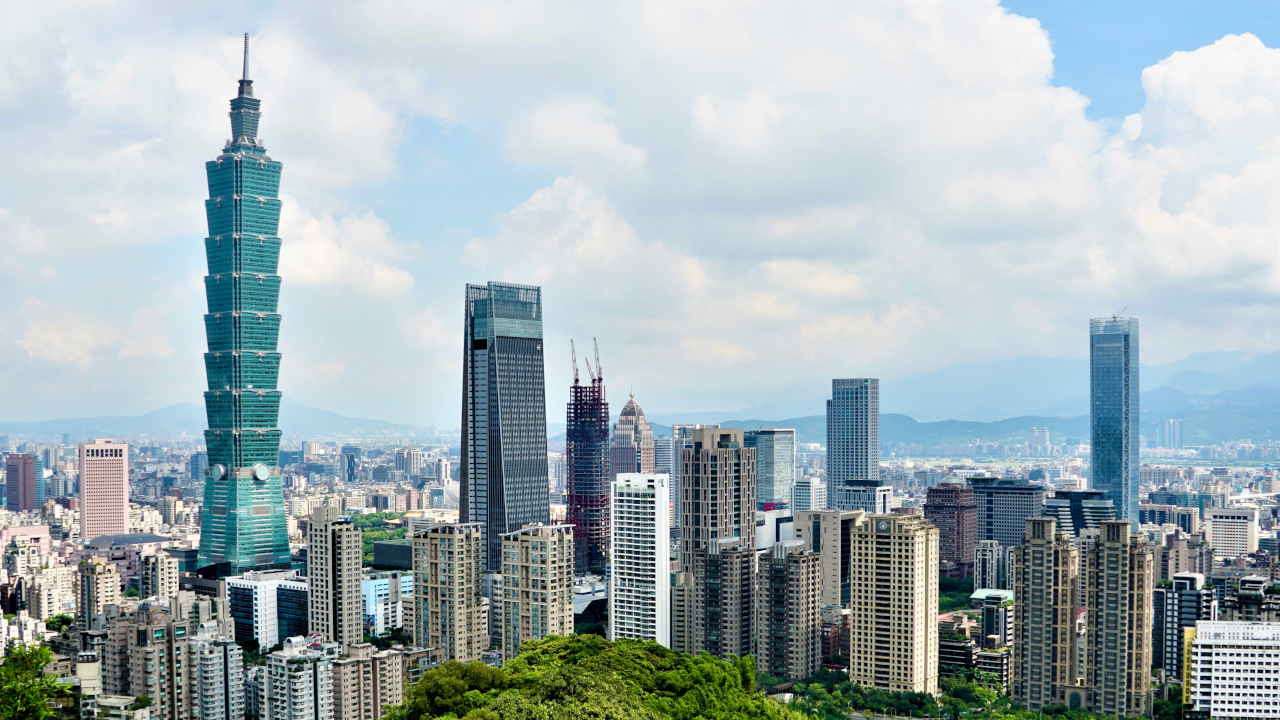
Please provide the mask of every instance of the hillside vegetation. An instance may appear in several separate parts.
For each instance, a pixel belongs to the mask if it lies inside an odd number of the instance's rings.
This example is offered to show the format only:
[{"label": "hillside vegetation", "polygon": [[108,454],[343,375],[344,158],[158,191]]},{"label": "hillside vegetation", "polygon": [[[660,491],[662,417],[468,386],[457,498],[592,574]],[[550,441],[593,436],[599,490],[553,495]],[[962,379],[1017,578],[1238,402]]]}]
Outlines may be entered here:
[{"label": "hillside vegetation", "polygon": [[476,662],[463,664],[453,660],[428,672],[408,691],[405,702],[385,716],[390,720],[426,720],[436,718],[467,720],[688,720],[741,720],[761,718],[768,720],[807,720],[808,715],[783,706],[757,692],[755,664],[751,656],[725,662],[706,655],[692,656],[676,652],[649,641],[608,641],[595,635],[574,635],[524,643],[519,656],[498,669]]}]

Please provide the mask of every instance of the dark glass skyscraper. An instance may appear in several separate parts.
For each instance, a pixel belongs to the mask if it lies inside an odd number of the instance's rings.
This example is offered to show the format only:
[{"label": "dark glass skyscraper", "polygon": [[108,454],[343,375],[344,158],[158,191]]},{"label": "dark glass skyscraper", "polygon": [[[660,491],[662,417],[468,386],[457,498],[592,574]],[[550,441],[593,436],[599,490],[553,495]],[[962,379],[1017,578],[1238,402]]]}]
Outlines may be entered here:
[{"label": "dark glass skyscraper", "polygon": [[1118,518],[1138,524],[1139,461],[1139,328],[1137,318],[1111,317],[1090,320],[1091,409],[1091,488],[1103,491],[1116,508]]},{"label": "dark glass skyscraper", "polygon": [[613,479],[610,456],[609,411],[599,360],[594,371],[587,365],[592,378],[589,384],[580,384],[575,356],[574,378],[566,418],[566,452],[567,522],[574,525],[575,569],[579,574],[603,570],[607,559],[610,530],[610,485]]},{"label": "dark glass skyscraper", "polygon": [[254,568],[289,567],[290,559],[280,470],[277,465],[281,435],[277,422],[281,393],[276,389],[280,359],[277,342],[281,317],[277,311],[280,201],[277,197],[282,164],[269,158],[256,136],[261,104],[254,96],[248,74],[248,38],[246,34],[244,71],[237,97],[231,101],[231,138],[217,158],[205,164],[210,198],[206,202],[208,233],[205,243],[209,275],[205,278],[208,312],[204,317],[209,352],[204,355],[208,384],[205,398],[209,428],[205,433],[209,466],[206,477],[201,524],[199,566],[226,564],[222,574],[237,574]]},{"label": "dark glass skyscraper", "polygon": [[485,285],[468,285],[466,290],[461,458],[460,521],[481,523],[485,539],[485,570],[500,573],[502,534],[518,530],[526,523],[549,522],[549,499],[541,293],[539,287],[492,282]]}]

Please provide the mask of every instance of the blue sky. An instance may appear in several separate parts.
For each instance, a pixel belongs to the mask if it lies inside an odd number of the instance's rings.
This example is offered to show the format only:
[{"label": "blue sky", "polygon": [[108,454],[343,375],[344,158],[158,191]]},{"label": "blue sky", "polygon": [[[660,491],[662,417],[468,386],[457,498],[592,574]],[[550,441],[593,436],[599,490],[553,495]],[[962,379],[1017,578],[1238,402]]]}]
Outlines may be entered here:
[{"label": "blue sky", "polygon": [[1128,306],[1143,322],[1143,363],[1160,365],[1206,349],[1270,353],[1280,344],[1280,219],[1271,209],[1280,185],[1280,43],[1269,4],[993,2],[986,0],[873,0],[804,3],[437,3],[386,0],[372,3],[267,3],[206,7],[197,14],[180,5],[21,6],[0,33],[0,140],[8,150],[0,208],[0,419],[143,413],[176,402],[199,402],[202,379],[203,165],[223,144],[244,28],[254,34],[251,73],[263,102],[262,139],[284,170],[282,389],[300,402],[353,415],[453,427],[458,419],[462,285],[494,278],[544,286],[549,414],[558,417],[569,379],[568,340],[598,338],[610,387],[633,387],[649,413],[741,409],[822,397],[832,376],[876,376],[897,382],[959,363],[1029,355],[1075,359],[1085,355],[1087,318]]}]

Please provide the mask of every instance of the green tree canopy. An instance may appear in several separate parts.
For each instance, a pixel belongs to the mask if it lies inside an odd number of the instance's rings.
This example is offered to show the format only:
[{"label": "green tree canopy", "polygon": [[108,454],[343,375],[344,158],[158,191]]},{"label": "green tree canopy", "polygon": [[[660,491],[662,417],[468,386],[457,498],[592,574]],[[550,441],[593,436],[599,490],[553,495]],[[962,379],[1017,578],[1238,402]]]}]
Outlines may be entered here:
[{"label": "green tree canopy", "polygon": [[44,668],[53,660],[53,653],[42,645],[15,645],[8,653],[0,667],[0,720],[42,720],[53,717],[55,713],[48,703],[54,697],[68,694],[69,690],[58,683],[56,676],[44,674]]}]

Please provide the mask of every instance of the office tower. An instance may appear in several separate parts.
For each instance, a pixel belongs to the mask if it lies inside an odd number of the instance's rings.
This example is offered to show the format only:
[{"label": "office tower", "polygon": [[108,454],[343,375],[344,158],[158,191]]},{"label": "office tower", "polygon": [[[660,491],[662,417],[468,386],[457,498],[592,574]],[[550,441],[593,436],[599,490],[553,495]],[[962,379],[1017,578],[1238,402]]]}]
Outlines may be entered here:
[{"label": "office tower", "polygon": [[672,429],[672,461],[673,465],[672,472],[673,517],[676,528],[679,528],[683,518],[683,510],[681,506],[683,495],[680,475],[682,464],[683,451],[692,447],[692,440],[694,431],[702,429],[718,429],[720,424],[673,424]]},{"label": "office tower", "polygon": [[743,447],[743,431],[736,429],[694,429],[688,444],[681,452],[682,497],[680,505],[683,514],[680,529],[680,558],[682,571],[693,568],[694,552],[707,549],[711,541],[721,539],[739,539],[746,547],[754,544],[756,468],[755,449]]},{"label": "office tower", "polygon": [[631,392],[628,401],[621,410],[618,422],[614,426],[610,449],[613,476],[624,473],[642,473],[647,474],[655,472],[656,454],[653,432],[645,417],[644,411],[634,399],[634,392]]},{"label": "office tower", "polygon": [[1186,708],[1186,717],[1237,719],[1250,718],[1273,718],[1280,714],[1276,691],[1275,668],[1280,665],[1280,623],[1202,621],[1186,632],[1186,643],[1189,660],[1181,677],[1183,690],[1182,700]]},{"label": "office tower", "polygon": [[977,541],[974,553],[974,591],[985,589],[1012,589],[1011,571],[1012,549],[1001,545],[997,541],[989,540]]},{"label": "office tower", "polygon": [[290,560],[279,458],[281,431],[276,427],[281,394],[276,388],[281,357],[276,348],[281,317],[277,308],[280,279],[277,270],[280,242],[277,232],[281,204],[277,196],[282,165],[268,157],[257,136],[261,100],[254,98],[248,72],[248,40],[246,35],[244,68],[237,97],[231,101],[231,138],[219,156],[206,164],[209,195],[206,206],[209,235],[205,240],[208,268],[205,284],[208,306],[205,322],[208,348],[205,359],[208,387],[205,397],[209,427],[205,434],[210,469],[205,483],[201,522],[199,566],[228,564],[218,572],[225,576],[253,569],[288,568]]},{"label": "office tower", "polygon": [[810,510],[824,510],[828,508],[828,486],[823,480],[815,476],[805,476],[798,479],[794,485],[792,507],[793,511]]},{"label": "office tower", "polygon": [[1166,504],[1143,503],[1139,505],[1139,518],[1140,524],[1153,524],[1157,525],[1172,524],[1178,526],[1185,534],[1192,534],[1200,532],[1201,528],[1200,513],[1199,509],[1194,507],[1182,507]]},{"label": "office tower", "polygon": [[756,599],[757,669],[768,675],[786,680],[801,680],[818,671],[821,664],[821,619],[820,606],[821,566],[819,554],[807,548],[805,542],[793,540],[778,543],[759,559]]},{"label": "office tower", "polygon": [[1096,490],[1082,490],[1080,491],[1057,491],[1044,501],[1043,516],[1056,518],[1058,522],[1058,529],[1069,534],[1073,537],[1079,537],[1085,529],[1099,529],[1103,522],[1117,519],[1117,510],[1104,491]]},{"label": "office tower", "polygon": [[1156,431],[1156,447],[1166,449],[1174,449],[1179,450],[1183,448],[1182,437],[1182,419],[1167,419],[1162,422],[1157,423]]},{"label": "office tower", "polygon": [[347,486],[355,485],[358,481],[362,450],[360,446],[354,445],[343,445],[340,450],[338,471],[339,479]]},{"label": "office tower", "polygon": [[307,632],[309,608],[308,581],[299,577],[296,570],[252,571],[240,576],[227,577],[225,581],[229,610],[233,623],[235,639],[240,643],[256,639],[263,651],[270,650],[286,638]]},{"label": "office tower", "polygon": [[363,640],[362,563],[363,557],[361,531],[352,524],[349,518],[339,516],[337,508],[322,506],[313,511],[311,525],[308,536],[308,575],[310,632],[345,647]]},{"label": "office tower", "polygon": [[1103,491],[1116,508],[1118,518],[1137,525],[1139,482],[1139,329],[1137,318],[1094,318],[1090,323],[1091,413],[1091,488]]},{"label": "office tower", "polygon": [[[609,489],[614,473],[611,469],[609,430],[609,413],[605,388],[597,354],[597,365],[595,369],[586,363],[592,381],[585,385],[580,383],[575,350],[573,354],[573,379],[566,416],[565,462],[567,501],[567,522],[574,526],[576,573],[603,572],[609,554]],[[634,407],[634,400],[627,407]]]},{"label": "office tower", "polygon": [[654,439],[654,472],[660,474],[667,474],[674,477],[675,469],[675,455],[673,451],[673,439],[669,436],[656,436]]},{"label": "office tower", "polygon": [[143,598],[171,598],[177,594],[178,588],[179,563],[177,559],[165,553],[161,552],[156,554],[142,556],[139,560],[139,577],[140,581],[139,596]]},{"label": "office tower", "polygon": [[460,522],[482,522],[485,535],[485,571],[500,572],[502,536],[527,524],[550,522],[549,507],[541,291],[538,287],[492,282],[485,285],[467,285],[464,357]]},{"label": "office tower", "polygon": [[206,476],[209,465],[207,452],[203,451],[199,451],[191,454],[188,461],[188,474],[191,479],[195,480],[202,479]]},{"label": "office tower", "polygon": [[189,674],[192,680],[192,702],[195,720],[242,720],[246,708],[243,651],[231,636],[219,633],[216,623],[201,623],[191,643],[191,666]]},{"label": "office tower", "polygon": [[1208,510],[1206,514],[1207,538],[1212,546],[1215,559],[1237,558],[1258,551],[1258,509],[1240,507],[1238,508],[1216,508]]},{"label": "office tower", "polygon": [[896,515],[863,516],[851,531],[851,576],[850,599],[851,619],[850,680],[856,684],[890,691],[938,693],[938,669],[939,532],[937,528],[920,516]]},{"label": "office tower", "polygon": [[827,469],[828,499],[831,506],[838,509],[861,509],[871,514],[889,513],[888,502],[892,489],[879,482],[879,387],[877,379],[858,378],[854,379],[836,379],[832,381],[832,399],[827,402]]},{"label": "office tower", "polygon": [[1033,426],[1029,432],[1028,445],[1031,455],[1041,456],[1051,454],[1052,447],[1050,443],[1050,432],[1048,427],[1041,428]]},{"label": "office tower", "polygon": [[1098,540],[1082,552],[1081,563],[1086,595],[1087,624],[1085,658],[1085,684],[1089,692],[1089,711],[1107,716],[1134,717],[1151,713],[1153,699],[1150,680],[1152,660],[1152,594],[1155,572],[1153,551],[1145,536],[1131,532],[1131,523],[1125,520],[1103,522]]},{"label": "office tower", "polygon": [[977,527],[977,508],[972,488],[961,482],[947,482],[928,489],[926,502],[923,507],[923,516],[939,528],[940,536],[940,557],[942,561],[951,563],[955,577],[969,577],[973,575],[974,552]]},{"label": "office tower", "polygon": [[757,473],[757,504],[790,503],[793,497],[795,481],[795,429],[770,429],[748,430],[744,432],[744,446],[756,449]]},{"label": "office tower", "polygon": [[319,637],[291,637],[284,640],[283,649],[268,654],[263,692],[265,709],[263,717],[270,720],[334,720],[333,663],[343,654],[339,643],[323,643]]},{"label": "office tower", "polygon": [[404,473],[409,476],[416,476],[420,474],[424,463],[422,450],[415,448],[410,448],[406,449],[397,449],[394,454],[394,459],[395,469]]},{"label": "office tower", "polygon": [[87,630],[102,630],[107,605],[114,604],[118,605],[120,601],[120,576],[115,566],[102,557],[94,557],[80,563],[78,570],[79,597],[77,621],[80,628]]},{"label": "office tower", "polygon": [[413,535],[414,607],[414,644],[420,647],[440,648],[443,660],[455,659],[464,662],[477,661],[488,647],[488,633],[482,595],[483,529],[479,523],[449,524],[435,524]]},{"label": "office tower", "polygon": [[569,525],[549,525],[533,524],[502,536],[502,642],[503,657],[506,661],[517,656],[521,644],[528,640],[537,640],[549,635],[568,635],[574,632],[573,585],[573,527]]},{"label": "office tower", "polygon": [[1174,575],[1186,572],[1200,573],[1208,576],[1212,571],[1214,563],[1213,548],[1205,539],[1204,533],[1198,533],[1188,536],[1180,532],[1176,535],[1166,538],[1164,546],[1159,549],[1159,580],[1171,580]]},{"label": "office tower", "polygon": [[976,477],[969,479],[977,506],[977,540],[993,540],[1008,548],[1021,544],[1027,518],[1041,515],[1045,501],[1045,489],[1039,485],[1034,485],[1023,479],[1008,479]]},{"label": "office tower", "polygon": [[347,655],[333,662],[333,676],[334,720],[377,720],[384,716],[384,711],[398,705],[403,701],[404,691],[403,659],[400,652],[393,650],[376,651],[372,644],[361,642],[349,646]]},{"label": "office tower", "polygon": [[611,560],[609,582],[609,612],[608,639],[615,640],[625,638],[654,640],[666,647],[671,647],[670,514],[670,481],[666,474],[623,473],[616,477],[611,496]]},{"label": "office tower", "polygon": [[851,542],[851,532],[865,518],[865,512],[858,510],[813,510],[809,511],[797,511],[794,516],[795,538],[804,542],[806,547],[819,555],[820,573],[820,606],[848,607],[850,602]]},{"label": "office tower", "polygon": [[1059,531],[1055,518],[1033,517],[1025,521],[1024,543],[1011,549],[1011,573],[1014,608],[1014,635],[1010,694],[1014,701],[1032,711],[1066,702],[1066,687],[1076,686],[1075,608],[1079,585],[1079,557],[1069,534]]},{"label": "office tower", "polygon": [[37,472],[37,460],[34,455],[26,454],[10,454],[6,459],[6,508],[13,512],[27,511],[38,509],[36,502]]},{"label": "office tower", "polygon": [[1216,619],[1212,585],[1206,588],[1204,575],[1197,573],[1179,573],[1172,578],[1172,587],[1158,587],[1154,588],[1153,617],[1153,645],[1152,650],[1154,667],[1164,670],[1168,678],[1176,679],[1180,677],[1183,669],[1184,649],[1184,629],[1196,627],[1197,622]]}]

